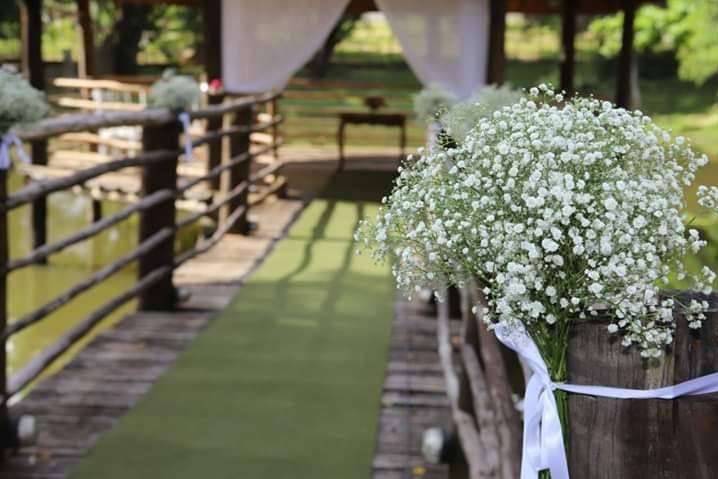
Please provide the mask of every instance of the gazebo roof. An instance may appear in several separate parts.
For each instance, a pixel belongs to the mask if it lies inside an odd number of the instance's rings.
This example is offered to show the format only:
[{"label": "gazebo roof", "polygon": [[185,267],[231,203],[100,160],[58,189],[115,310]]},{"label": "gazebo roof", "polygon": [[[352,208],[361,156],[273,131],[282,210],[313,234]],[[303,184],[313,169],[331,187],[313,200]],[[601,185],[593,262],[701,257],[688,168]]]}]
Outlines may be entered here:
[{"label": "gazebo roof", "polygon": [[[541,14],[560,13],[561,7],[561,0],[507,0],[507,8],[509,12],[533,14]],[[582,14],[609,14],[622,10],[624,5],[629,0],[577,0],[577,13]],[[152,4],[170,4],[194,6],[202,6],[207,0],[116,0],[117,3]],[[348,12],[356,14],[379,10],[374,0],[352,0],[347,8]],[[666,0],[633,0],[637,7],[643,4],[664,4]]]}]

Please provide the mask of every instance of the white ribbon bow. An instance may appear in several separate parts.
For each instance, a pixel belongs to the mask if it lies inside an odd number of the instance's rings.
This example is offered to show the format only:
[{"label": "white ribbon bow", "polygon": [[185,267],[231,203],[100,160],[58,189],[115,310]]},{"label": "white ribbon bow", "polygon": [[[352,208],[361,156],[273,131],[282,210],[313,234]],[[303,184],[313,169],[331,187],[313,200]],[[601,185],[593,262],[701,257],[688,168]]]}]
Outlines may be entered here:
[{"label": "white ribbon bow", "polygon": [[13,131],[9,131],[2,136],[2,140],[0,142],[0,170],[9,170],[11,162],[10,157],[10,146],[14,145],[16,149],[17,154],[21,161],[27,164],[32,162],[22,146],[22,142]]},{"label": "white ribbon bow", "polygon": [[178,120],[182,123],[184,130],[184,153],[185,161],[191,161],[192,159],[193,146],[192,145],[192,139],[189,132],[191,123],[190,115],[186,112],[183,112],[178,115]]},{"label": "white ribbon bow", "polygon": [[523,329],[517,328],[511,330],[500,324],[495,330],[497,338],[509,348],[515,351],[532,372],[526,388],[524,400],[524,423],[521,479],[537,479],[541,470],[549,469],[552,479],[569,479],[569,474],[561,425],[556,402],[553,391],[557,389],[578,394],[623,399],[674,399],[681,396],[708,394],[718,392],[718,372],[662,388],[643,390],[597,386],[575,385],[556,383],[551,380],[547,367],[535,343]]}]

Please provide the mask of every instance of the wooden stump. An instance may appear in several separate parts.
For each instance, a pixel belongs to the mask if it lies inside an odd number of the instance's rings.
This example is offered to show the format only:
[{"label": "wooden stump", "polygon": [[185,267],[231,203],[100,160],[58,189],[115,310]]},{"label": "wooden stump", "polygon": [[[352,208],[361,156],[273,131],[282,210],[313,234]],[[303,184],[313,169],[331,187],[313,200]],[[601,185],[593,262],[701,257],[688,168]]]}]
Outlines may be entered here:
[{"label": "wooden stump", "polygon": [[[718,477],[718,393],[670,400],[628,400],[601,398],[579,395],[569,395],[570,428],[569,465],[571,476],[583,479],[647,478],[658,479],[706,479]],[[568,358],[568,382],[574,384],[596,385],[640,389],[668,386],[718,371],[718,314],[712,312],[701,330],[691,331],[683,318],[678,318],[672,351],[660,361],[648,362],[640,357],[638,349],[621,347],[619,336],[609,336],[606,330],[607,323],[587,322],[576,327],[570,340]],[[714,310],[718,304],[718,294],[707,298]]]}]

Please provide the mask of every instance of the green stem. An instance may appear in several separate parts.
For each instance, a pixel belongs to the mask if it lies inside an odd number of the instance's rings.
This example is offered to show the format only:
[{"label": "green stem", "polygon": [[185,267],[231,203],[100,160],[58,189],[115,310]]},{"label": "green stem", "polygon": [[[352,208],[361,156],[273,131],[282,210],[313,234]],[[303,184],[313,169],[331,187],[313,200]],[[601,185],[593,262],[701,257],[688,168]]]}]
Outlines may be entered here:
[{"label": "green stem", "polygon": [[[570,330],[571,320],[566,318],[553,325],[541,325],[532,332],[540,352],[546,363],[552,380],[556,382],[564,382],[567,378],[567,364],[568,338]],[[568,455],[570,440],[568,423],[569,419],[568,394],[563,391],[556,390],[554,393],[563,434],[565,447]],[[543,470],[540,474],[540,479],[550,479],[550,473]]]}]

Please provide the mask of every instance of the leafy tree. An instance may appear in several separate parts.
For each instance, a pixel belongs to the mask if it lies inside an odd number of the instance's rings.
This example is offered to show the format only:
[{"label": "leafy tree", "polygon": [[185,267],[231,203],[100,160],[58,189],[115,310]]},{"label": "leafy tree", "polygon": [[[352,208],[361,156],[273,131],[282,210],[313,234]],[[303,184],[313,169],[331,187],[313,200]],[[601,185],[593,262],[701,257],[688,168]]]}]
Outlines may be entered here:
[{"label": "leafy tree", "polygon": [[332,57],[337,45],[351,34],[360,18],[360,15],[351,14],[345,14],[336,24],[323,44],[309,63],[309,69],[310,75],[314,78],[322,78],[326,75]]},{"label": "leafy tree", "polygon": [[[718,35],[715,30],[718,20],[718,0],[669,0],[664,8],[651,5],[642,7],[637,14],[635,24],[635,48],[641,52],[672,52],[679,63],[679,74],[681,78],[703,84],[711,76],[718,74]],[[615,56],[620,49],[623,14],[618,14],[594,20],[588,29],[598,41],[600,53],[605,56]]]}]

